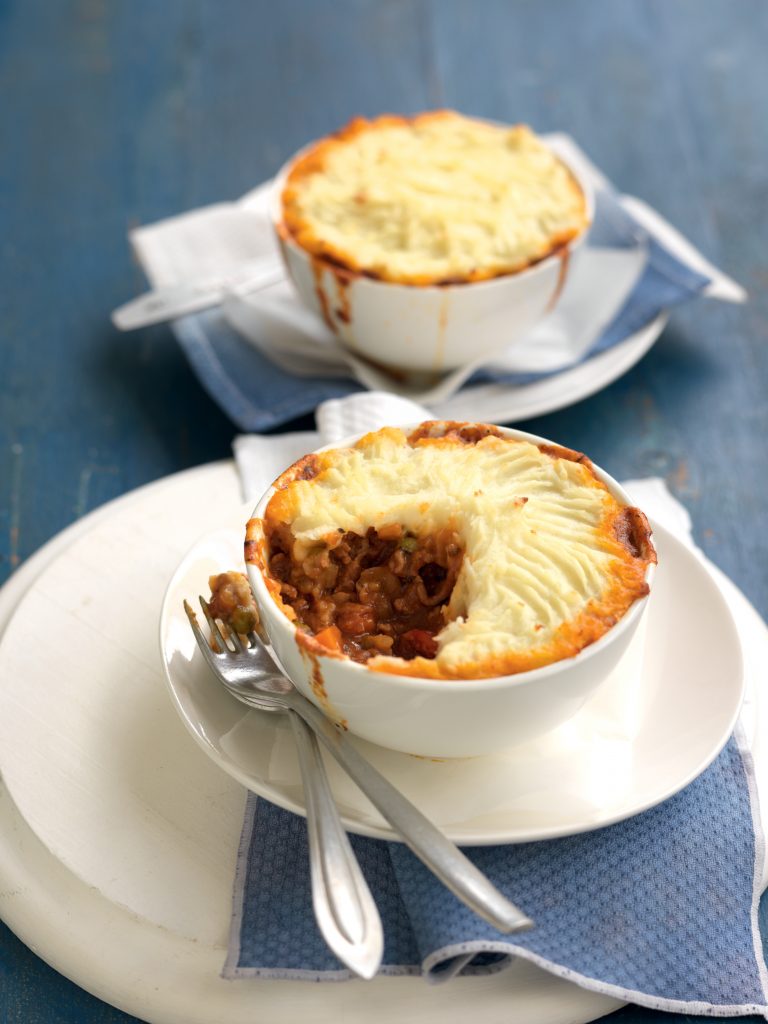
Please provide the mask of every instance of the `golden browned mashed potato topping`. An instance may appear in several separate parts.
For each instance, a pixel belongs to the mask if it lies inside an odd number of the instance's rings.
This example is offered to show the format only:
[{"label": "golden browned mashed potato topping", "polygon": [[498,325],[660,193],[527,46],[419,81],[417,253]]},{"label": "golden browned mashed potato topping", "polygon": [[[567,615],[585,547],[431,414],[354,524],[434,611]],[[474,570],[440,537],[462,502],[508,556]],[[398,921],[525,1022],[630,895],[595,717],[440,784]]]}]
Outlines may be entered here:
[{"label": "golden browned mashed potato topping", "polygon": [[282,193],[283,231],[309,252],[344,268],[391,282],[412,285],[473,282],[519,271],[550,254],[586,230],[588,219],[584,194],[571,172],[526,125],[500,126],[440,110],[408,118],[386,115],[370,121],[357,118],[339,132],[318,142],[292,165]]},{"label": "golden browned mashed potato topping", "polygon": [[376,671],[444,678],[475,678],[518,673],[574,655],[608,631],[647,590],[646,571],[657,560],[644,514],[614,498],[585,456],[570,450],[504,436],[492,425],[430,421],[411,433],[388,427],[365,436],[355,446],[307,456],[279,477],[263,517],[249,522],[245,556],[259,567],[274,601],[321,653],[350,657]]}]

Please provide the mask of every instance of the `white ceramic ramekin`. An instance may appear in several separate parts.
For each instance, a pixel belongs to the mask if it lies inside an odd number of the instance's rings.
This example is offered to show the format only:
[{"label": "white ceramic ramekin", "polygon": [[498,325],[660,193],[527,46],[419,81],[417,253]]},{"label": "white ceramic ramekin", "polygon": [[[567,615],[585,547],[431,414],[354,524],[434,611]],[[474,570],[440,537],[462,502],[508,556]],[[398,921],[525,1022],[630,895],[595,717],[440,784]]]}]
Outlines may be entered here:
[{"label": "white ceramic ramekin", "polygon": [[[626,650],[639,623],[647,598],[638,599],[613,628],[577,655],[529,672],[502,677],[467,680],[438,680],[379,673],[349,659],[310,655],[296,642],[296,627],[273,602],[258,566],[248,564],[248,573],[264,625],[281,663],[300,691],[335,720],[345,723],[352,733],[386,747],[425,757],[463,757],[495,753],[551,729],[572,717],[607,677]],[[632,502],[617,482],[597,466],[595,473],[624,505]],[[554,443],[517,430],[499,428],[505,436],[550,445]],[[270,489],[259,501],[253,516],[260,519],[274,490]],[[345,447],[355,443],[357,436],[327,447]],[[650,585],[655,566],[650,565],[645,578]]]},{"label": "white ceramic ramekin", "polygon": [[[306,251],[281,229],[281,197],[285,180],[300,152],[284,166],[276,177],[271,206],[271,216],[288,273],[305,305],[316,313],[356,356],[401,372],[439,373],[462,366],[477,358],[503,350],[526,335],[556,304],[569,275],[582,250],[588,228],[556,253],[519,272],[479,282],[433,286],[412,286],[400,285],[346,272]],[[588,224],[593,220],[594,198],[591,185],[580,171],[557,154],[579,184],[586,198]]]}]

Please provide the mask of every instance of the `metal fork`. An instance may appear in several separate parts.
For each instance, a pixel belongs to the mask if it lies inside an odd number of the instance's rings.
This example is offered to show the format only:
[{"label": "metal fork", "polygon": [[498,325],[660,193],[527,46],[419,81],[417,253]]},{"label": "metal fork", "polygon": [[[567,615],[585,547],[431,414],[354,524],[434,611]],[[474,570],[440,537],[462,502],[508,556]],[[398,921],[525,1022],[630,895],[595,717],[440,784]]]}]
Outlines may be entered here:
[{"label": "metal fork", "polygon": [[[329,947],[342,962],[366,981],[377,973],[383,954],[383,929],[377,908],[338,814],[316,738],[302,718],[292,710],[268,697],[254,696],[249,705],[266,712],[287,713],[296,745],[305,798],[313,908],[320,931]],[[247,656],[248,649],[234,630],[228,630],[229,645],[213,616],[206,601],[200,596],[200,602],[218,651],[214,651],[200,629],[193,610],[185,600],[184,607],[201,650],[220,678],[226,683],[220,667],[239,657]],[[251,634],[250,644],[254,644],[255,634]]]},{"label": "metal fork", "polygon": [[248,648],[237,638],[234,652],[226,643],[202,596],[200,600],[218,649],[214,651],[197,624],[193,610],[185,601],[185,608],[200,648],[207,662],[230,693],[245,704],[264,709],[265,701],[284,710],[292,710],[300,716],[412,851],[446,886],[457,898],[500,931],[510,933],[529,928],[534,923],[492,884],[467,857],[359,753],[344,731],[339,729],[313,704],[301,694],[284,674],[255,632],[248,635]]}]

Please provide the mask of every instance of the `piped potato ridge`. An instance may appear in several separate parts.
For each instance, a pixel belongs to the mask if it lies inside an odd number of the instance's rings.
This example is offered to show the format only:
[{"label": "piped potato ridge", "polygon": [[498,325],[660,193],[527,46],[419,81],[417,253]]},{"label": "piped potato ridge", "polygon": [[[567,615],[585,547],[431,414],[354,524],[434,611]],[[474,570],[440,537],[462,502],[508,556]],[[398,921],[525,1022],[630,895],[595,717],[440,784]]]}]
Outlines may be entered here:
[{"label": "piped potato ridge", "polygon": [[355,660],[374,671],[439,678],[485,678],[530,670],[576,654],[607,632],[647,590],[646,571],[656,558],[647,521],[640,510],[622,504],[598,478],[589,459],[575,451],[509,437],[487,424],[429,421],[409,433],[389,427],[367,435],[350,448],[334,449],[305,457],[279,477],[262,519],[250,520],[246,543],[246,559],[257,565],[274,600],[318,653]]}]

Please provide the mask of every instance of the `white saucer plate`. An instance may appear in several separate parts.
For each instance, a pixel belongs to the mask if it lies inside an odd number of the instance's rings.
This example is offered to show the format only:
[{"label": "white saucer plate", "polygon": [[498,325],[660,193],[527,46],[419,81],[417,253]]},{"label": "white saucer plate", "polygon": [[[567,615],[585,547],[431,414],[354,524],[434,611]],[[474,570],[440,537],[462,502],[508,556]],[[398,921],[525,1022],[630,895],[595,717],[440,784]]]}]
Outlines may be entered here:
[{"label": "white saucer plate", "polygon": [[[152,1024],[291,1024],[300,1019],[322,1024],[350,1021],[461,1024],[470,1017],[480,1024],[519,1019],[531,1024],[579,1024],[612,1012],[620,1003],[559,980],[522,961],[496,975],[436,988],[410,977],[317,986],[300,982],[221,979],[231,908],[231,888],[245,797],[242,787],[205,757],[189,737],[167,697],[155,633],[165,585],[194,539],[231,520],[240,507],[238,479],[232,463],[191,470],[127,495],[76,524],[30,559],[0,592],[0,918],[56,970],[99,997]],[[731,583],[718,577],[737,618],[748,669],[748,698],[741,716],[752,744],[759,788],[768,792],[768,708],[761,691],[768,636],[761,619]],[[41,613],[51,628],[46,647],[37,646]]]},{"label": "white saucer plate", "polygon": [[[743,674],[739,637],[723,597],[699,559],[686,546],[658,525],[653,532],[659,552],[659,566],[644,623],[618,668],[578,715],[556,730],[495,756],[447,760],[418,758],[355,739],[358,749],[455,842],[472,845],[529,841],[577,833],[611,824],[664,800],[690,782],[713,760],[732,732],[742,700]],[[189,731],[218,765],[254,792],[296,813],[305,813],[301,779],[291,731],[286,719],[246,708],[227,693],[213,677],[196,646],[181,603],[207,591],[208,575],[242,565],[242,526],[203,536],[181,563],[170,584],[161,616],[161,648],[171,695]],[[332,787],[346,826],[352,831],[377,838],[396,839],[388,824],[332,759],[325,757]]]},{"label": "white saucer plate", "polygon": [[429,405],[433,414],[440,419],[473,420],[479,417],[486,421],[510,424],[563,409],[594,394],[608,386],[632,368],[651,348],[666,326],[670,314],[664,311],[648,324],[619,344],[571,368],[526,384],[516,385],[492,383],[466,386],[448,399]]}]

